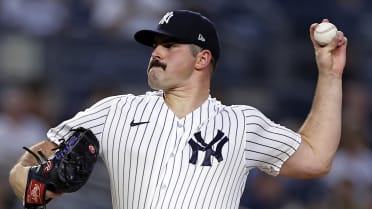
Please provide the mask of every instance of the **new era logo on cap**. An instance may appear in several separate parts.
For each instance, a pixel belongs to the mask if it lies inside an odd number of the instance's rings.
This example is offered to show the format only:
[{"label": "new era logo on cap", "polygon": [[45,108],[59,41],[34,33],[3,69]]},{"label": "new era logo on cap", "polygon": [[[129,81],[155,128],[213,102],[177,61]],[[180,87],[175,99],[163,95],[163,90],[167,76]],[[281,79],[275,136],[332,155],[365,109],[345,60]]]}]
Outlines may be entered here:
[{"label": "new era logo on cap", "polygon": [[207,18],[196,12],[185,10],[177,10],[168,12],[161,18],[157,26],[153,29],[147,29],[141,30],[135,33],[134,37],[136,41],[145,45],[153,47],[154,40],[156,35],[164,35],[186,43],[191,43],[200,46],[201,48],[210,50],[215,60],[218,60],[219,56],[219,43],[218,36],[213,23]]},{"label": "new era logo on cap", "polygon": [[198,35],[198,40],[204,42],[206,41],[203,35],[201,34]]}]

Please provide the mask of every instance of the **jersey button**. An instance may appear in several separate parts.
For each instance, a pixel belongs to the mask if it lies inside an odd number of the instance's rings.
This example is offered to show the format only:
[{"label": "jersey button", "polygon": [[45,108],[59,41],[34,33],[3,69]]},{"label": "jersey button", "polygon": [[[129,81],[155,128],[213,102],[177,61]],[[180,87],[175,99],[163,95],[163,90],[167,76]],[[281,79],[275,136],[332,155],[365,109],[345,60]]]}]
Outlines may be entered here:
[{"label": "jersey button", "polygon": [[161,186],[162,191],[163,190],[167,189],[167,185],[163,183]]},{"label": "jersey button", "polygon": [[182,128],[183,126],[184,125],[180,122],[177,122],[177,126],[178,128]]}]

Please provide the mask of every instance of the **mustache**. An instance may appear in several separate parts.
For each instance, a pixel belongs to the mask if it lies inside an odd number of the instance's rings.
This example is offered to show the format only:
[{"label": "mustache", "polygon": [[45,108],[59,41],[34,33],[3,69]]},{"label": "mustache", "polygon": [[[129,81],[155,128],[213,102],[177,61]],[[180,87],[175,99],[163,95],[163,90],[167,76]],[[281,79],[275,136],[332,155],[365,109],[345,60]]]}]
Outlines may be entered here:
[{"label": "mustache", "polygon": [[164,70],[166,69],[167,65],[164,63],[163,63],[156,59],[154,59],[150,61],[148,68],[148,70],[152,68],[153,67],[160,67]]}]

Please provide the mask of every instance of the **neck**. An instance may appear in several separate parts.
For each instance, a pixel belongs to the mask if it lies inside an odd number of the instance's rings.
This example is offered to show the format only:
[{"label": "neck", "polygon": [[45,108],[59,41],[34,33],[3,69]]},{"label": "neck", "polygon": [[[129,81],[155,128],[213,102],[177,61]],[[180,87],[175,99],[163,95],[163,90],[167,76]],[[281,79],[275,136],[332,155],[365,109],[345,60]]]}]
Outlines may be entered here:
[{"label": "neck", "polygon": [[180,118],[184,117],[191,112],[203,104],[208,97],[209,95],[209,88],[206,88],[202,90],[200,89],[178,90],[172,90],[164,92],[164,98],[165,102],[178,118]]}]

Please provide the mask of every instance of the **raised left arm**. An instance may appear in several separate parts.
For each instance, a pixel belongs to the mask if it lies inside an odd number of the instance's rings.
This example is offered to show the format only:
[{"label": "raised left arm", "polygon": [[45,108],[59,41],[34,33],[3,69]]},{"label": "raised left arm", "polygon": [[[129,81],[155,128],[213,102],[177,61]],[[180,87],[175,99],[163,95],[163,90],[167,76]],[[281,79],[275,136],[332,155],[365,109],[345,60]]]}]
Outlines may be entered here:
[{"label": "raised left arm", "polygon": [[347,40],[342,31],[339,31],[337,36],[332,42],[325,46],[320,46],[314,39],[314,31],[318,24],[315,23],[310,26],[310,36],[314,46],[316,61],[318,69],[318,80],[312,106],[309,114],[299,131],[302,137],[302,143],[296,152],[284,163],[280,172],[281,176],[300,178],[309,178],[318,177],[327,174],[329,171],[340,140],[341,132],[342,93],[342,77],[346,61],[346,56]]}]

